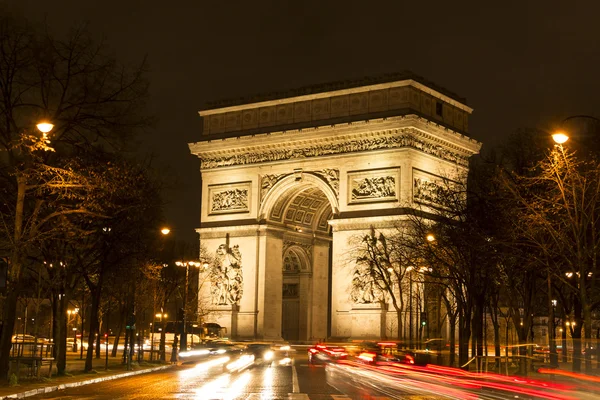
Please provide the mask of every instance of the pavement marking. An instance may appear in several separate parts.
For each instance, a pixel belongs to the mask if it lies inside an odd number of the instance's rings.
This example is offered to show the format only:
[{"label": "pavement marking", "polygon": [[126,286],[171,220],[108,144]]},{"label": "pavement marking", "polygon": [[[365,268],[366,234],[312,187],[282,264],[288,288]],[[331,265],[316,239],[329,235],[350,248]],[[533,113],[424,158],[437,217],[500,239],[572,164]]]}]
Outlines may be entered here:
[{"label": "pavement marking", "polygon": [[298,393],[300,392],[299,388],[299,384],[297,372],[295,365],[292,362],[292,379],[293,389],[293,393]]},{"label": "pavement marking", "polygon": [[308,400],[310,399],[308,395],[308,394],[295,393],[292,393],[288,394],[288,400]]}]

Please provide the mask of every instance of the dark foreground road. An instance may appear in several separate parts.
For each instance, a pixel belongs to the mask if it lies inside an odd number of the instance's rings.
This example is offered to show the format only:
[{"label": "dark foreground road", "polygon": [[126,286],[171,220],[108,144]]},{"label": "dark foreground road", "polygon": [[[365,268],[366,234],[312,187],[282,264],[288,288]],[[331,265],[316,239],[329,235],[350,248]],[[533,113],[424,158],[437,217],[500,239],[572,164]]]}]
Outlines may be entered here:
[{"label": "dark foreground road", "polygon": [[305,400],[333,400],[369,398],[370,399],[383,399],[390,398],[374,392],[353,393],[349,397],[327,383],[325,366],[309,366],[304,351],[298,351],[288,360],[279,359],[267,364],[255,365],[233,372],[227,370],[217,357],[197,364],[177,366],[165,371],[147,374],[69,389],[29,398],[30,399],[137,399],[141,400],[152,399],[196,399],[200,400],[223,399],[252,399],[275,400],[280,399]]}]

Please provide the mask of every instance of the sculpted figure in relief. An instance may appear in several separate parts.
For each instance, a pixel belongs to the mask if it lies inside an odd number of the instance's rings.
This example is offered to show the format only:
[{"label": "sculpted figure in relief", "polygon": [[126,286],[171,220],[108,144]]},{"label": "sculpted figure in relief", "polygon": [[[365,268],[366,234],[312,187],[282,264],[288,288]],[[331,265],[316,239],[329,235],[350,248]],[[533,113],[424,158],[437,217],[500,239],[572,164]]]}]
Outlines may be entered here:
[{"label": "sculpted figure in relief", "polygon": [[387,198],[396,196],[395,179],[393,176],[383,176],[379,177],[370,177],[352,180],[352,200],[369,199]]},{"label": "sculpted figure in relief", "polygon": [[241,260],[241,255],[238,244],[230,248],[225,244],[221,244],[216,252],[216,261],[211,272],[211,291],[212,303],[216,305],[228,305],[239,304],[243,293],[243,280]]},{"label": "sculpted figure in relief", "polygon": [[220,211],[233,210],[248,209],[248,189],[233,189],[231,190],[226,190],[213,193],[211,211]]},{"label": "sculpted figure in relief", "polygon": [[410,130],[400,135],[388,136],[382,136],[366,139],[351,140],[343,142],[322,144],[294,149],[284,148],[246,154],[218,157],[201,157],[202,168],[213,168],[223,166],[250,164],[269,161],[287,160],[363,151],[390,148],[410,147],[445,160],[453,162],[468,167],[468,156],[459,154],[436,144],[430,143],[417,138],[410,134]]},{"label": "sculpted figure in relief", "polygon": [[363,271],[358,268],[354,272],[352,282],[352,287],[350,295],[351,298],[354,303],[363,304],[377,303],[382,301],[384,297],[383,293],[374,283],[367,271]]}]

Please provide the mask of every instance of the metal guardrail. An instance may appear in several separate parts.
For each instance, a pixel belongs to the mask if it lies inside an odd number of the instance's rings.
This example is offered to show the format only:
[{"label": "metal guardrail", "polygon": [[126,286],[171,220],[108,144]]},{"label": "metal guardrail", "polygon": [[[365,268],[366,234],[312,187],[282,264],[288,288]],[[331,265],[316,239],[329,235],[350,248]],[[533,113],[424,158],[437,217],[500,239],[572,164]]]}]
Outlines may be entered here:
[{"label": "metal guardrail", "polygon": [[52,367],[54,362],[53,351],[54,343],[21,342],[12,343],[11,352],[9,357],[9,361],[11,365],[10,370],[10,374],[14,373],[19,377],[21,373],[21,368],[23,365],[27,367],[28,376],[33,376],[40,377],[41,373],[41,367],[45,365],[49,365],[48,376],[50,378],[52,371]]},{"label": "metal guardrail", "polygon": [[524,355],[519,355],[489,356],[482,355],[484,356],[475,356],[469,359],[461,368],[464,368],[475,362],[475,370],[478,372],[489,372],[490,368],[490,364],[494,365],[498,365],[498,374],[503,372],[507,375],[509,375],[509,365],[517,365],[523,360],[531,362],[532,366],[536,362],[544,362],[544,357],[539,357]]}]

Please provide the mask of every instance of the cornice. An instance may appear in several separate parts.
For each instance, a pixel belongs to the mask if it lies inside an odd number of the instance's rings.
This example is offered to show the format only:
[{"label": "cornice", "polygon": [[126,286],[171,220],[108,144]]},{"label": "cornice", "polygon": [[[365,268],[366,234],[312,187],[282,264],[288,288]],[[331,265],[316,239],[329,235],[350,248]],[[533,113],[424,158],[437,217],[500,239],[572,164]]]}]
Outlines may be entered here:
[{"label": "cornice", "polygon": [[308,158],[378,150],[405,148],[413,148],[442,159],[466,167],[470,156],[479,152],[482,143],[416,115],[409,115],[310,128],[223,139],[215,141],[210,140],[189,144],[191,152],[201,159],[203,170],[231,166],[256,164],[286,160]]},{"label": "cornice", "polygon": [[354,218],[334,219],[329,221],[330,226],[331,225],[334,232],[361,230],[367,230],[373,228],[377,229],[396,228],[403,222],[408,220],[407,215],[396,215],[394,216],[386,216],[372,217]]}]

